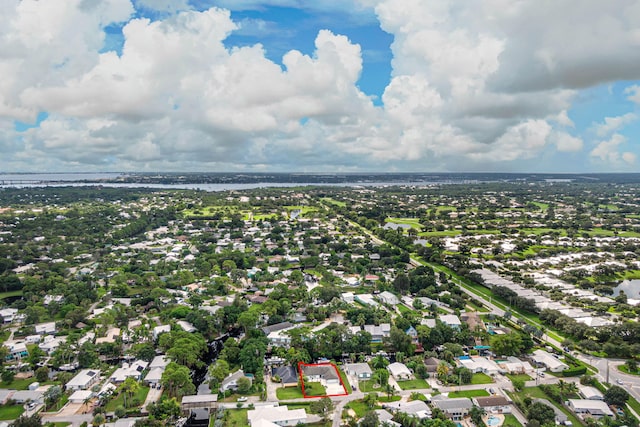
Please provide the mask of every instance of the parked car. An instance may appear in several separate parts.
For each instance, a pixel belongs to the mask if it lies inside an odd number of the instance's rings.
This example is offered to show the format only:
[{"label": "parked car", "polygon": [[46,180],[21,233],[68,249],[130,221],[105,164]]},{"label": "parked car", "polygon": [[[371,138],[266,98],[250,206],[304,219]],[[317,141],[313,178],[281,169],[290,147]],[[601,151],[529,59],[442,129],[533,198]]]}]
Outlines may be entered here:
[{"label": "parked car", "polygon": [[246,396],[242,396],[237,399],[238,402],[246,402],[248,399],[248,397]]}]

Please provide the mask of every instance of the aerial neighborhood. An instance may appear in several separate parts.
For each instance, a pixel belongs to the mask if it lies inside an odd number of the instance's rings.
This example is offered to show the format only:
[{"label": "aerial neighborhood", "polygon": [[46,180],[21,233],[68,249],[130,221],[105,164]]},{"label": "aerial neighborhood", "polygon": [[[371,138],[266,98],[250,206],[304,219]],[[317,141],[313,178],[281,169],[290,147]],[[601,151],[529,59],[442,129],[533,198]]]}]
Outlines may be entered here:
[{"label": "aerial neighborhood", "polygon": [[133,188],[59,187],[0,190],[0,289],[1,343],[0,424],[127,426],[196,425],[269,427],[278,426],[526,426],[637,426],[640,418],[638,358],[640,354],[640,198],[637,184],[539,181],[342,188],[338,187],[278,188],[216,192]]}]

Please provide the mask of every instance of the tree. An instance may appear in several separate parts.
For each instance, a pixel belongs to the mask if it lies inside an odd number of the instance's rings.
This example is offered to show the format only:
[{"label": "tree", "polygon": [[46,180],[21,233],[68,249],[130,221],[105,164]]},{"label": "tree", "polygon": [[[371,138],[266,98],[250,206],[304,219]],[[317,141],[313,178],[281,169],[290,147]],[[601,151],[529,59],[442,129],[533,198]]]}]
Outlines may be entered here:
[{"label": "tree", "polygon": [[45,366],[42,367],[38,368],[35,372],[35,376],[38,382],[43,383],[49,380],[49,368]]},{"label": "tree", "polygon": [[160,401],[152,403],[148,407],[149,412],[155,419],[162,420],[168,419],[170,420],[179,417],[181,413],[180,404],[175,398],[170,398],[162,397]]},{"label": "tree", "polygon": [[407,354],[413,354],[415,349],[410,336],[403,331],[394,326],[391,328],[389,337],[388,342],[397,352],[401,352]]},{"label": "tree", "polygon": [[543,403],[539,402],[534,402],[529,408],[527,414],[527,418],[529,421],[533,420],[537,421],[541,425],[550,424],[554,424],[555,420],[555,413],[553,409],[547,405]]},{"label": "tree", "polygon": [[13,381],[15,376],[15,372],[10,370],[5,369],[0,375],[0,377],[5,384],[11,384]]},{"label": "tree", "polygon": [[367,393],[363,399],[363,403],[370,409],[374,409],[376,405],[378,399],[377,398],[377,393]]},{"label": "tree", "polygon": [[99,413],[95,415],[92,421],[93,426],[100,426],[100,425],[104,424],[105,420],[106,420],[104,415]]},{"label": "tree", "polygon": [[244,376],[240,378],[239,378],[237,382],[238,389],[237,389],[239,393],[244,394],[248,393],[251,387],[251,380]]},{"label": "tree", "polygon": [[184,395],[190,395],[195,393],[195,387],[191,381],[190,373],[189,369],[185,366],[180,365],[174,362],[170,362],[167,366],[162,375],[161,382],[163,386],[167,391],[170,397],[181,397]]},{"label": "tree", "polygon": [[374,378],[377,383],[382,387],[386,386],[388,384],[389,376],[390,375],[388,370],[384,368],[379,368],[381,369],[376,369],[376,370],[373,375]]},{"label": "tree", "polygon": [[625,362],[625,365],[629,372],[634,373],[636,373],[638,370],[638,365],[637,361],[633,359],[630,359]]},{"label": "tree", "polygon": [[524,347],[521,335],[518,333],[512,332],[512,333],[500,335],[494,335],[491,340],[491,347],[493,352],[498,355],[511,356],[515,356],[521,354],[522,350]]},{"label": "tree", "polygon": [[626,403],[629,398],[628,392],[619,386],[614,385],[604,392],[604,399],[606,403],[610,405],[614,405],[624,407]]},{"label": "tree", "polygon": [[525,386],[525,381],[521,379],[512,379],[512,383],[516,391],[522,391]]},{"label": "tree", "polygon": [[405,274],[401,273],[396,276],[396,277],[393,282],[393,286],[396,291],[401,294],[406,294],[409,289],[410,285],[410,281],[409,277]]},{"label": "tree", "polygon": [[371,410],[366,412],[360,421],[359,424],[360,427],[377,427],[379,422],[379,418],[377,413]]},{"label": "tree", "polygon": [[326,422],[329,414],[333,411],[334,407],[333,403],[330,398],[326,397],[320,398],[322,399],[315,400],[311,403],[309,408],[311,412],[320,415],[323,421]]},{"label": "tree", "polygon": [[[139,389],[139,385],[137,381],[132,377],[127,377],[121,386],[120,385],[120,390],[123,394],[124,400],[124,405],[126,409],[132,403],[130,401],[131,397],[137,393]],[[127,403],[127,397],[129,397],[129,405]]]},{"label": "tree", "polygon": [[12,427],[38,427],[43,425],[41,418],[38,414],[34,414],[29,417],[22,415],[11,424]]},{"label": "tree", "polygon": [[245,334],[251,328],[255,328],[257,323],[259,319],[259,314],[255,311],[251,310],[247,310],[240,314],[238,318],[238,324],[244,328]]},{"label": "tree", "polygon": [[43,395],[45,403],[48,407],[52,407],[53,405],[57,405],[60,400],[62,396],[62,388],[56,385],[48,388]]},{"label": "tree", "polygon": [[391,384],[387,383],[385,387],[385,391],[387,395],[388,400],[390,400],[392,396],[393,396],[398,393],[397,392],[396,388]]},{"label": "tree", "polygon": [[230,369],[229,365],[227,361],[219,358],[214,365],[209,366],[209,374],[212,379],[216,385],[222,382],[229,373]]}]

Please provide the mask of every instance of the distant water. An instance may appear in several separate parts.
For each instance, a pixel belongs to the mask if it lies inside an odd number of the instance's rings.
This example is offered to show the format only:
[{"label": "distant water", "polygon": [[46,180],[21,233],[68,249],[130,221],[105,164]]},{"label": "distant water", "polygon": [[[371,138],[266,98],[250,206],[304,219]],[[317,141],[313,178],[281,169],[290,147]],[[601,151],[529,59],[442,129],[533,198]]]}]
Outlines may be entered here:
[{"label": "distant water", "polygon": [[614,297],[619,295],[620,291],[624,291],[625,295],[629,298],[634,299],[640,299],[640,279],[633,279],[631,280],[626,280],[624,281],[614,288],[613,293]]},{"label": "distant water", "polygon": [[[144,183],[122,183],[98,182],[101,180],[117,178],[121,174],[4,174],[0,174],[0,188],[22,188],[71,186],[75,187],[92,186],[99,186],[114,188],[141,188],[164,189],[180,189],[210,191],[246,190],[260,188],[319,186],[330,187],[383,187],[403,185],[421,186],[447,183],[425,182],[370,182],[324,183],[285,183],[269,182],[263,183],[259,182],[251,183],[219,183],[215,184],[199,183],[160,184]],[[76,182],[78,181],[96,181],[94,182]]]},{"label": "distant water", "polygon": [[4,174],[0,174],[0,182],[63,182],[78,181],[115,179],[123,174],[119,173],[88,173],[45,173],[41,174],[33,173],[26,173],[22,174],[18,173]]}]

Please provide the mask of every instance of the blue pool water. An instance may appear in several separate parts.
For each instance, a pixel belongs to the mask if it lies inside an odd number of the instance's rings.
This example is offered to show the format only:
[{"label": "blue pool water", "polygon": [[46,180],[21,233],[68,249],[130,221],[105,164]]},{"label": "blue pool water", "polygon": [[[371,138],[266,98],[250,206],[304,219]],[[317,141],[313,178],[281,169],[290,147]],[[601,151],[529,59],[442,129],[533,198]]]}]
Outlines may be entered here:
[{"label": "blue pool water", "polygon": [[459,427],[463,427],[461,423],[457,422],[456,421],[456,426]]},{"label": "blue pool water", "polygon": [[490,415],[487,420],[486,424],[489,426],[496,426],[500,424],[500,419],[496,417]]}]

